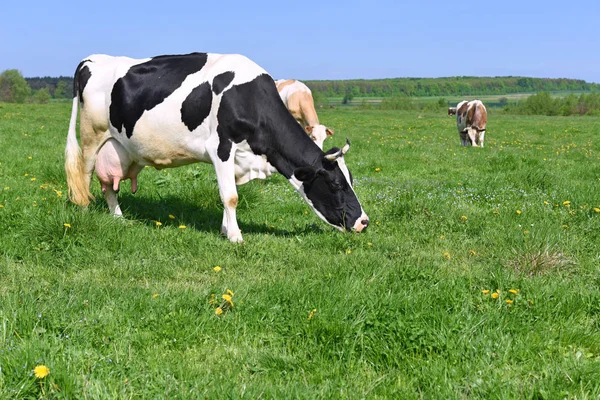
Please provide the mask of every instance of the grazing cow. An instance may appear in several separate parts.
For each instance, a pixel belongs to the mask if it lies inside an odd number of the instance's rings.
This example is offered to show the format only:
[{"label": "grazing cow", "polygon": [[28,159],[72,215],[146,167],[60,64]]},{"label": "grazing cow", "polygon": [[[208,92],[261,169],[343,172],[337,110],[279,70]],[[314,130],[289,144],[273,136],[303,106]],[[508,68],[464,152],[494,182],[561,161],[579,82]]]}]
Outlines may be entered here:
[{"label": "grazing cow", "polygon": [[[132,190],[137,190],[136,176],[146,164],[161,169],[199,162],[213,163],[224,210],[221,231],[233,242],[244,241],[235,216],[238,199],[237,186],[256,178],[266,178],[274,172],[283,174],[321,219],[340,230],[362,231],[370,223],[353,190],[352,177],[343,159],[350,146],[349,141],[340,149],[334,148],[324,153],[307,136],[282,103],[273,80],[263,69],[244,56],[200,53],[140,59],[95,55],[86,58],[77,67],[74,79],[74,98],[65,154],[65,166],[71,201],[85,207],[91,199],[90,186],[91,176],[95,168],[110,210],[114,215],[122,215],[116,198],[120,180],[132,178]],[[80,135],[83,152],[77,140],[76,125],[78,107],[80,107]]]},{"label": "grazing cow", "polygon": [[458,104],[457,107],[451,107],[447,110],[449,116],[456,114],[457,122],[457,127],[462,146],[484,147],[484,141],[487,119],[487,112],[485,107],[480,100],[474,100],[472,101],[463,101]]},{"label": "grazing cow", "polygon": [[276,80],[277,89],[282,100],[290,112],[322,150],[324,140],[328,137],[332,137],[335,131],[320,124],[314,106],[314,102],[311,90],[302,82],[295,80]]}]

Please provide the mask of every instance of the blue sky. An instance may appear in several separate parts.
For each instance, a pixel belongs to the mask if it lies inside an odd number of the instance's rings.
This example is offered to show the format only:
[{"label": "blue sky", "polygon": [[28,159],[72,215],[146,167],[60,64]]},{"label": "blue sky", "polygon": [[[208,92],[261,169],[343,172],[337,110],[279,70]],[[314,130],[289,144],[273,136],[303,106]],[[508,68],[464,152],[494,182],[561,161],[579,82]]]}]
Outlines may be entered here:
[{"label": "blue sky", "polygon": [[600,0],[558,1],[441,1],[437,0],[401,1],[249,1],[96,1],[86,2],[34,0],[26,1],[9,0],[1,6],[0,41],[0,70],[17,68],[27,77],[72,75],[79,61],[91,53],[102,53],[139,58],[162,54],[175,54],[195,51],[244,54],[258,63],[276,78],[315,79],[350,79],[357,78],[471,76],[522,76],[582,79],[600,84]]}]

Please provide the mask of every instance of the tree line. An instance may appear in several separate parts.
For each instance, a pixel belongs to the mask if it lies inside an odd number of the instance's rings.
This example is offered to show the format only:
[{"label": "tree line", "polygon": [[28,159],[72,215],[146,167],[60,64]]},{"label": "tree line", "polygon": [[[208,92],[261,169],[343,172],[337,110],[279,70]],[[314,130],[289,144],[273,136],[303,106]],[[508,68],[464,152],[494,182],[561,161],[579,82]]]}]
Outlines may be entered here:
[{"label": "tree line", "polygon": [[563,91],[600,91],[600,84],[587,82],[583,80],[560,78],[556,79],[546,78],[514,77],[475,77],[463,76],[461,77],[426,78],[398,78],[363,80],[314,80],[304,81],[311,90],[327,97],[343,97],[347,99],[366,97],[388,97],[397,96],[420,97],[454,96],[461,95],[467,96],[480,95],[498,95],[516,93],[527,93]]}]

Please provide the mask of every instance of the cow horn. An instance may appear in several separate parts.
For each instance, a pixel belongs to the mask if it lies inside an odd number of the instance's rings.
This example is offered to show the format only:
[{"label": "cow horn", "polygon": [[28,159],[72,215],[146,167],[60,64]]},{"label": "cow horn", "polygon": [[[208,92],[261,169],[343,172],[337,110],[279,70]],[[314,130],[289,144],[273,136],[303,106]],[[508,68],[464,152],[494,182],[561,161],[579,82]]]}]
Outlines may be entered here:
[{"label": "cow horn", "polygon": [[325,155],[324,158],[329,161],[334,161],[339,158],[343,156],[349,150],[350,146],[350,142],[348,138],[346,138],[346,143],[341,149],[334,153]]}]

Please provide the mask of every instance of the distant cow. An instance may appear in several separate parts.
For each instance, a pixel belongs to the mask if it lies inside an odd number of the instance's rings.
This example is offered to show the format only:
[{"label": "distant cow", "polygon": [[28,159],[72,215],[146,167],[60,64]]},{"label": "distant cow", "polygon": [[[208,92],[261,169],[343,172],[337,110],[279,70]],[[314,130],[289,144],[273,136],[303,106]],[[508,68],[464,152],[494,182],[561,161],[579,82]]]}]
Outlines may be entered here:
[{"label": "distant cow", "polygon": [[328,137],[333,136],[334,131],[320,124],[314,106],[314,102],[311,90],[302,82],[295,80],[286,80],[282,79],[275,82],[280,96],[283,102],[294,117],[298,121],[313,140],[322,149],[324,140]]},{"label": "distant cow", "polygon": [[[284,175],[321,219],[340,230],[362,231],[370,223],[353,190],[352,177],[343,159],[350,146],[349,141],[341,149],[333,148],[324,154],[310,139],[281,102],[274,81],[262,68],[244,56],[200,53],[140,59],[95,55],[89,56],[78,65],[74,78],[73,105],[65,153],[65,164],[70,199],[77,204],[85,207],[92,198],[89,185],[94,168],[102,185],[102,190],[111,212],[121,216],[117,195],[120,180],[132,179],[132,191],[137,190],[137,174],[147,165],[160,169],[198,162],[212,163],[215,169],[220,195],[224,208],[221,231],[233,242],[244,241],[235,216],[238,199],[237,186],[256,178],[264,179],[276,171]],[[78,143],[76,129],[78,107],[80,107],[80,134],[83,153]]]},{"label": "distant cow", "polygon": [[462,146],[484,147],[484,138],[487,121],[487,112],[485,107],[480,100],[474,100],[472,101],[462,101],[455,107],[448,108],[448,115],[450,116],[456,114],[457,122],[457,127]]}]

